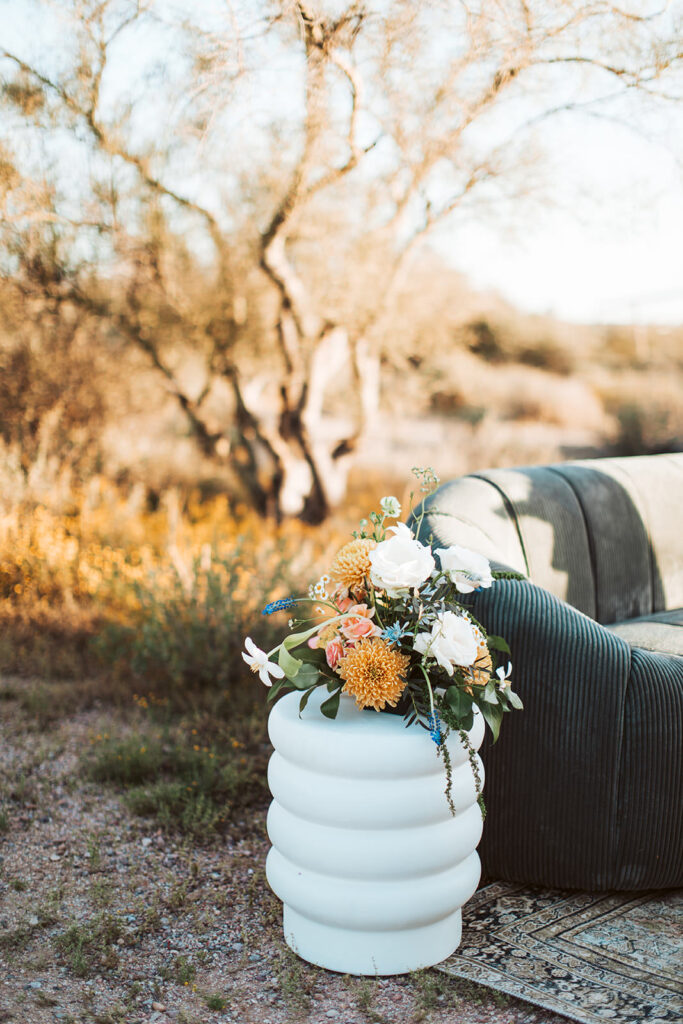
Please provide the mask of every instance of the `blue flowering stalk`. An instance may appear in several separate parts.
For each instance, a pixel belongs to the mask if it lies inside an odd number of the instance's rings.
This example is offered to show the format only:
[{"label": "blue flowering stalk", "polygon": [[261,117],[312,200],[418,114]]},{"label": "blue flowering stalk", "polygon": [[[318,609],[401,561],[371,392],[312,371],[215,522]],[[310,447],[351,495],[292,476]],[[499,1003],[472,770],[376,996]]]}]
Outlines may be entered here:
[{"label": "blue flowering stalk", "polygon": [[297,601],[291,597],[286,598],[282,598],[268,604],[262,611],[262,615],[270,615],[278,611],[291,609]]},{"label": "blue flowering stalk", "polygon": [[440,746],[442,741],[441,724],[437,710],[432,710],[428,716],[428,724],[430,736],[436,745]]}]

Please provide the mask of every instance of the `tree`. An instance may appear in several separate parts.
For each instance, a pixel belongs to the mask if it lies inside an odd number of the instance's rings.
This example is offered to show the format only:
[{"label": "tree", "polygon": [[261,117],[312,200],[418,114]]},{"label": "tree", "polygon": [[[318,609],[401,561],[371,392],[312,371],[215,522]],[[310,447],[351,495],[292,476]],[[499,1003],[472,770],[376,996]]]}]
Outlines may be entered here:
[{"label": "tree", "polygon": [[[533,195],[539,130],[549,118],[571,114],[637,119],[680,100],[681,36],[675,14],[655,3],[599,0],[255,0],[222,5],[184,3],[180,14],[164,0],[72,0],[60,8],[62,47],[57,53],[38,39],[30,46],[0,49],[5,128],[0,163],[5,277],[110,326],[147,356],[181,407],[203,453],[231,462],[257,509],[320,521],[343,496],[349,467],[377,407],[380,357],[391,345],[391,310],[424,239],[463,216],[499,214]],[[203,358],[203,380],[192,388],[183,380],[181,354],[189,350]],[[220,423],[209,411],[221,387],[228,389],[230,418]],[[346,416],[345,430],[333,435],[328,414],[332,399]]]}]

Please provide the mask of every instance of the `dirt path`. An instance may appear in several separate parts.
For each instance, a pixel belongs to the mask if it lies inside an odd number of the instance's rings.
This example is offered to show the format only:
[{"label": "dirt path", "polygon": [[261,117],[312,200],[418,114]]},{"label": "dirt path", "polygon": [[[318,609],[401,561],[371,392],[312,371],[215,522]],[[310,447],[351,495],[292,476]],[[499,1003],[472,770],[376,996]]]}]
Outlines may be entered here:
[{"label": "dirt path", "polygon": [[89,1022],[96,1024],[192,1024],[203,1022],[346,1024],[421,1021],[437,1024],[563,1024],[564,1018],[431,971],[391,979],[357,979],[307,966],[287,949],[281,935],[279,903],[266,887],[263,868],[267,849],[264,806],[250,820],[233,823],[231,830],[212,845],[200,847],[169,836],[129,813],[119,795],[85,780],[79,764],[93,737],[105,730],[125,729],[128,723],[98,708],[65,718],[45,732],[33,731],[28,717],[11,698],[0,701],[0,1020],[26,1024]]}]

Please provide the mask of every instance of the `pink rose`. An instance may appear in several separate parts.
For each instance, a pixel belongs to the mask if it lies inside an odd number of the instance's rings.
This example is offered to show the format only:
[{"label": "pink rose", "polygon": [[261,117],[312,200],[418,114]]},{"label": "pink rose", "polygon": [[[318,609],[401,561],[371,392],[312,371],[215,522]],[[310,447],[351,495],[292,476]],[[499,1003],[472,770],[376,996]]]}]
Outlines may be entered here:
[{"label": "pink rose", "polygon": [[338,598],[336,602],[340,612],[343,613],[349,610],[353,605],[353,601],[349,596]]},{"label": "pink rose", "polygon": [[312,649],[316,650],[319,646],[319,637],[317,634],[310,637],[307,641],[307,646]]},{"label": "pink rose", "polygon": [[339,638],[335,638],[328,643],[325,648],[326,659],[329,667],[335,669],[344,652],[343,644]]}]

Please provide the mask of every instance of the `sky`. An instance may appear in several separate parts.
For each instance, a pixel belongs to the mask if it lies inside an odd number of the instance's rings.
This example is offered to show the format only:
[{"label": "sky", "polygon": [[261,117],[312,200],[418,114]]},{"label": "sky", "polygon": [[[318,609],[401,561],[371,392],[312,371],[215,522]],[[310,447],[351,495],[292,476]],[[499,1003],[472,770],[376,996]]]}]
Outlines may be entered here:
[{"label": "sky", "polygon": [[635,131],[609,122],[574,121],[556,125],[545,140],[552,181],[551,189],[556,205],[527,219],[523,231],[503,225],[469,224],[450,237],[440,237],[437,248],[453,266],[466,273],[476,288],[496,291],[519,308],[576,322],[683,324],[683,109],[671,117],[668,144],[650,141]]}]

